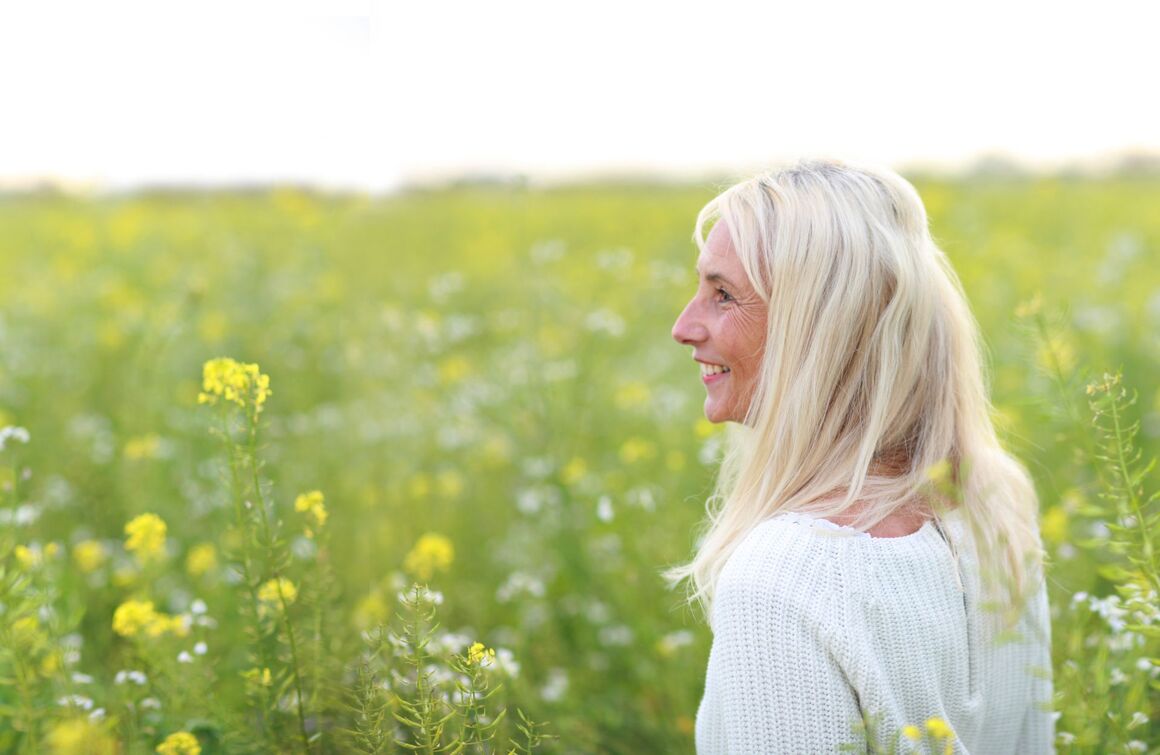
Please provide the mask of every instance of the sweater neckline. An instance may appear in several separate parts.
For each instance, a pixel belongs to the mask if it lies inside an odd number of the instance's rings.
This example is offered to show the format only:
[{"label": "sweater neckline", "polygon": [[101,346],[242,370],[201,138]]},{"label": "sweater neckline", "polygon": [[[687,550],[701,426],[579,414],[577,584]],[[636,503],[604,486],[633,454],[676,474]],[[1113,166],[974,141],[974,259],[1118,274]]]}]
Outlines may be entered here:
[{"label": "sweater neckline", "polygon": [[770,519],[786,521],[824,534],[832,532],[851,539],[869,543],[875,546],[908,545],[921,541],[933,534],[941,536],[933,519],[927,519],[920,528],[910,534],[894,537],[876,537],[846,525],[840,525],[829,520],[796,511],[784,511],[775,515]]}]

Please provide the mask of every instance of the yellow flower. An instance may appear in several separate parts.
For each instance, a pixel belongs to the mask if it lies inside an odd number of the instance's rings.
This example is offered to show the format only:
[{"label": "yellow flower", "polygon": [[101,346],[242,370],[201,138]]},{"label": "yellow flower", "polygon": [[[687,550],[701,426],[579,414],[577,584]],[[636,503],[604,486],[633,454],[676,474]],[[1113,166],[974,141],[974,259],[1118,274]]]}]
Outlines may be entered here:
[{"label": "yellow flower", "polygon": [[45,677],[50,677],[56,673],[61,667],[61,657],[59,652],[50,652],[44,656],[40,664],[40,671]]},{"label": "yellow flower", "polygon": [[469,376],[472,372],[472,367],[470,362],[465,358],[461,356],[451,356],[439,362],[438,371],[440,382],[445,385],[457,383]]},{"label": "yellow flower", "polygon": [[259,600],[276,608],[281,609],[283,597],[288,605],[296,600],[298,592],[296,587],[290,580],[283,577],[267,580],[259,589],[258,594]]},{"label": "yellow flower", "polygon": [[186,570],[189,575],[196,578],[204,575],[217,567],[216,547],[211,543],[205,542],[193,546],[189,551],[186,557]]},{"label": "yellow flower", "polygon": [[582,479],[587,472],[587,464],[583,458],[579,457],[574,457],[565,465],[561,471],[561,477],[563,482],[567,485],[571,485]]},{"label": "yellow flower", "polygon": [[188,635],[189,631],[189,626],[181,616],[175,616],[161,613],[157,613],[149,623],[144,628],[146,634],[150,637],[157,637],[161,636],[167,632],[179,637],[184,637]]},{"label": "yellow flower", "polygon": [[447,571],[454,560],[454,547],[449,538],[436,533],[427,533],[422,536],[405,558],[404,563],[404,569],[410,573],[425,581],[430,579],[436,571]]},{"label": "yellow flower", "polygon": [[97,570],[104,564],[106,557],[104,546],[100,542],[93,540],[84,540],[73,546],[73,558],[79,569],[85,573],[91,573]]},{"label": "yellow flower", "polygon": [[711,436],[720,430],[719,426],[702,417],[697,420],[694,428],[696,436],[700,439],[705,439]]},{"label": "yellow flower", "polygon": [[636,437],[627,439],[620,449],[620,457],[622,461],[629,464],[634,463],[640,460],[651,458],[655,455],[655,446],[652,442]]},{"label": "yellow flower", "polygon": [[41,645],[46,638],[40,630],[40,624],[35,614],[19,618],[11,624],[11,631],[14,645],[23,648],[31,648]]},{"label": "yellow flower", "polygon": [[126,550],[133,552],[139,562],[144,563],[163,554],[164,552],[167,527],[164,521],[158,515],[147,513],[136,517],[125,526],[125,532],[127,539],[125,546]]},{"label": "yellow flower", "polygon": [[123,452],[126,459],[131,460],[152,459],[158,456],[161,446],[161,439],[157,434],[151,433],[146,435],[132,438],[126,441]]},{"label": "yellow flower", "polygon": [[198,396],[198,403],[215,405],[220,397],[243,408],[252,407],[255,414],[260,413],[267,398],[272,392],[269,386],[269,376],[261,373],[258,365],[254,363],[240,363],[230,358],[215,358],[204,363],[202,391]]},{"label": "yellow flower", "polygon": [[75,718],[58,723],[50,730],[45,739],[48,753],[52,755],[115,755],[119,749],[116,742],[100,725],[83,718]]},{"label": "yellow flower", "polygon": [[13,553],[23,569],[30,569],[39,566],[42,561],[42,554],[39,548],[34,549],[24,545],[17,545],[14,549]]},{"label": "yellow flower", "polygon": [[1055,543],[1061,543],[1067,538],[1068,530],[1068,514],[1062,506],[1054,506],[1043,515],[1041,523],[1041,531],[1045,539]]},{"label": "yellow flower", "polygon": [[651,392],[646,384],[639,382],[631,382],[623,385],[618,388],[614,396],[614,400],[618,408],[622,409],[629,409],[645,405],[651,397]]},{"label": "yellow flower", "polygon": [[[295,501],[295,510],[299,512],[307,512],[309,517],[313,520],[313,524],[319,528],[325,525],[328,515],[324,502],[324,495],[316,490],[298,495]],[[308,527],[306,531],[308,537],[313,537],[313,531]]]},{"label": "yellow flower", "polygon": [[938,717],[931,717],[925,723],[926,731],[936,738],[941,739],[952,735],[952,731],[946,722],[942,719]]},{"label": "yellow flower", "polygon": [[260,686],[270,686],[272,682],[272,676],[269,668],[265,668],[259,669],[255,667],[246,671],[242,672],[242,676],[250,682]]},{"label": "yellow flower", "polygon": [[201,749],[198,739],[191,733],[182,731],[171,734],[154,750],[161,755],[200,755]]},{"label": "yellow flower", "polygon": [[131,599],[123,603],[115,610],[112,625],[114,632],[125,637],[131,637],[135,636],[144,629],[153,627],[157,623],[158,615],[151,601],[140,601]]},{"label": "yellow flower", "polygon": [[468,653],[468,662],[473,665],[488,665],[495,659],[495,649],[486,648],[481,642],[475,642],[470,647]]},{"label": "yellow flower", "polygon": [[922,736],[921,732],[917,726],[913,725],[907,725],[902,730],[902,735],[913,741],[918,741]]}]

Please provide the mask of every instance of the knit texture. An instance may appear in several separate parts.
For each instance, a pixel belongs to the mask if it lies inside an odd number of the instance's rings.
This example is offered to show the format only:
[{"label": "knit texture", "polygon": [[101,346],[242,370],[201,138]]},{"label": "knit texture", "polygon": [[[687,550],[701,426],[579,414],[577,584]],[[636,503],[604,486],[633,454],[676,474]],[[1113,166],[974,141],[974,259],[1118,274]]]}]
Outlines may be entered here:
[{"label": "knit texture", "polygon": [[[912,535],[884,539],[798,513],[782,513],[759,524],[743,539],[719,575],[710,621],[714,634],[695,734],[698,755],[833,753],[844,743],[861,744],[856,751],[866,751],[862,722],[869,719],[877,746],[887,752],[904,726],[939,716],[952,728],[957,755],[1035,755],[1054,752],[1049,614],[1045,583],[1030,599],[1015,632],[995,640],[987,629],[979,599],[980,583],[977,565],[961,545],[958,566],[947,541],[962,544],[970,531],[955,516],[928,522]],[[911,741],[899,736],[898,752],[910,752]]]}]

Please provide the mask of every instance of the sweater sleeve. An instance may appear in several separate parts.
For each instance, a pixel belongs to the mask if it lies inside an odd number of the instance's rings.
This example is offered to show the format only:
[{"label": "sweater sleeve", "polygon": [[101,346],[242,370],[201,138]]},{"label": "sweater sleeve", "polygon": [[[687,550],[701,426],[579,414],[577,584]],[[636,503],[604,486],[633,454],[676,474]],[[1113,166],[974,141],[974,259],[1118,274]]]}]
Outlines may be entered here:
[{"label": "sweater sleeve", "polygon": [[717,690],[726,753],[836,753],[841,744],[864,741],[855,728],[862,720],[856,695],[834,658],[828,632],[836,630],[841,621],[829,621],[821,608],[834,605],[804,573],[784,575],[785,579],[760,579],[758,574],[736,575],[719,592],[715,609],[714,660],[718,665]]},{"label": "sweater sleeve", "polygon": [[1020,730],[1017,751],[1028,753],[1054,753],[1055,716],[1053,712],[1053,676],[1051,652],[1051,635],[1050,616],[1045,584],[1041,584],[1030,613],[1035,630],[1032,635],[1033,649],[1033,664],[1028,670],[1032,677],[1031,688],[1031,702],[1024,716]]}]

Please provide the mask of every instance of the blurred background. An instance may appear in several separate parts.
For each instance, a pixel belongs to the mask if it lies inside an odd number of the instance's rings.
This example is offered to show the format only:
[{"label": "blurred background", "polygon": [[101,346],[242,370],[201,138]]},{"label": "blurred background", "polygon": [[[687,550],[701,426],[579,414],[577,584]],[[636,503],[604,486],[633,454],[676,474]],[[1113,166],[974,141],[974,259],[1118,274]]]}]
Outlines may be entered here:
[{"label": "blurred background", "polygon": [[[893,166],[917,186],[936,237],[959,271],[988,344],[997,427],[1036,479],[1051,570],[1061,752],[1157,751],[1157,632],[1126,629],[1116,587],[1118,502],[1107,500],[1085,386],[1116,368],[1139,397],[1129,410],[1145,460],[1160,450],[1160,105],[1155,95],[1155,5],[976,2],[962,8],[896,0],[884,3],[415,3],[332,0],[328,2],[13,3],[0,10],[0,427],[14,427],[0,448],[5,605],[27,604],[31,625],[5,614],[0,750],[66,749],[68,727],[146,753],[175,730],[193,731],[206,752],[293,747],[298,691],[253,719],[253,628],[230,552],[236,502],[208,407],[198,405],[203,362],[222,355],[258,365],[271,378],[258,449],[268,506],[283,523],[287,575],[302,589],[301,630],[330,681],[308,684],[310,749],[348,752],[366,631],[399,620],[397,593],[417,578],[440,592],[438,646],[460,651],[476,639],[499,651],[504,700],[550,726],[546,752],[690,752],[711,634],[657,573],[691,556],[721,447],[721,429],[702,420],[700,375],[668,329],[695,287],[692,223],[701,206],[734,180],[808,156]],[[145,597],[169,615],[191,617],[193,634],[142,639],[112,631],[116,607]],[[147,568],[126,544],[126,522],[153,512],[169,525],[158,559]],[[329,517],[306,534],[297,495],[322,491]]]}]

